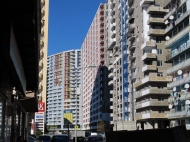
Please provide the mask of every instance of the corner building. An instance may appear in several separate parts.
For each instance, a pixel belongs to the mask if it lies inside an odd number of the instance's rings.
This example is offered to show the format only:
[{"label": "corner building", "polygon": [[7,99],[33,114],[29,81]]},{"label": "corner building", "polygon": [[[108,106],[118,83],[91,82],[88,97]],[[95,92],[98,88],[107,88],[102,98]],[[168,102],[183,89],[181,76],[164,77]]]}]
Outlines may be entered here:
[{"label": "corner building", "polygon": [[70,124],[70,130],[74,130],[74,125],[77,124],[79,128],[81,128],[82,122],[82,117],[81,113],[82,109],[82,96],[77,96],[76,93],[76,87],[80,87],[81,79],[81,71],[75,69],[80,67],[81,65],[81,51],[79,50],[69,50],[71,51],[66,51],[52,55],[48,57],[47,70],[47,106],[46,111],[47,109],[46,119],[47,123],[47,127],[50,131],[54,131],[59,130],[57,131],[67,130],[68,128],[68,124]]},{"label": "corner building", "polygon": [[185,125],[188,130],[190,129],[190,121],[189,108],[190,90],[189,86],[190,74],[189,75],[190,67],[190,16],[190,0],[182,0],[184,1],[176,0],[171,0],[166,6],[169,10],[169,12],[165,15],[164,19],[166,26],[167,26],[165,31],[166,33],[166,45],[165,43],[166,49],[171,49],[171,52],[168,52],[166,58],[167,62],[172,64],[172,67],[167,70],[167,74],[173,77],[173,78],[172,82],[168,83],[168,87],[172,92],[168,99],[168,102],[171,110],[170,111],[168,115],[168,119],[170,120],[170,127],[178,126],[181,125]]},{"label": "corner building", "polygon": [[167,89],[167,83],[172,81],[172,77],[168,75],[166,71],[171,65],[165,62],[168,51],[165,47],[165,30],[166,26],[164,22],[164,18],[165,14],[170,10],[164,7],[170,1],[164,0],[154,0],[150,1],[144,0],[139,1],[133,1],[134,7],[135,7],[134,11],[130,14],[129,19],[129,25],[135,24],[135,26],[128,35],[128,39],[130,48],[130,59],[131,85],[131,92],[135,102],[134,108],[135,112],[134,118],[135,118],[138,128],[143,130],[147,129],[164,128],[169,127],[169,121],[167,115],[169,113],[168,102],[167,98],[170,96],[171,91]]}]

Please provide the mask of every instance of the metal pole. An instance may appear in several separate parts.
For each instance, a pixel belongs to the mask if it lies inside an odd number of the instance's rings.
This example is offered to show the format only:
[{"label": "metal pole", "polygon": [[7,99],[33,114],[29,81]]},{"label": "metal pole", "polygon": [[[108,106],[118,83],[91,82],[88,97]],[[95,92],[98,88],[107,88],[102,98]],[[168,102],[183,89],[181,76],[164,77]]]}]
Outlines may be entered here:
[{"label": "metal pole", "polygon": [[69,131],[70,124],[68,124],[68,138],[69,136],[68,142],[70,142],[70,129]]},{"label": "metal pole", "polygon": [[[77,68],[75,68],[75,89],[76,103],[76,120],[75,124],[76,124],[75,126],[77,126],[77,117],[78,116],[77,109],[77,96],[76,92],[77,86],[77,78],[76,74],[77,72]],[[77,142],[77,131],[75,127],[75,142]]]}]

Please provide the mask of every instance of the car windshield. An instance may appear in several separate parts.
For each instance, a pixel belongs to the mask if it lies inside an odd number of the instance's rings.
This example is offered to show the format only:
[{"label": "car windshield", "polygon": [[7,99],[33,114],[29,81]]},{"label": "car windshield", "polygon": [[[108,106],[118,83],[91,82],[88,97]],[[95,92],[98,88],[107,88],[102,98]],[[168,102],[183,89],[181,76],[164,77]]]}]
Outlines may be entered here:
[{"label": "car windshield", "polygon": [[102,137],[89,137],[88,140],[88,142],[94,142],[98,141],[103,140]]},{"label": "car windshield", "polygon": [[52,141],[53,142],[68,142],[69,138],[68,136],[53,136]]},{"label": "car windshield", "polygon": [[40,136],[39,135],[38,140],[49,141],[50,141],[50,136]]}]

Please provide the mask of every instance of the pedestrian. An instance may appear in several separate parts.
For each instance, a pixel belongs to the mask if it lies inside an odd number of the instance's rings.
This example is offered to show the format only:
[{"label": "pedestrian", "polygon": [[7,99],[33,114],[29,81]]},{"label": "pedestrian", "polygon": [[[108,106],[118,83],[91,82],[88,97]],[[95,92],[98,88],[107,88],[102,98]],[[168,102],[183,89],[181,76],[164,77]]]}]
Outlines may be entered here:
[{"label": "pedestrian", "polygon": [[22,136],[20,136],[18,137],[16,142],[23,142],[23,140]]}]

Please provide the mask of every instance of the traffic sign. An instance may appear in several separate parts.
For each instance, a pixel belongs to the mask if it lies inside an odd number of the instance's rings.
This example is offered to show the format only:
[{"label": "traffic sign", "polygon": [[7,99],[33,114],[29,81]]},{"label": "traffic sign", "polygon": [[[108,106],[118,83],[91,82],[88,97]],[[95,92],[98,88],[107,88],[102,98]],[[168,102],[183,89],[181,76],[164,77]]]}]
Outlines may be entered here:
[{"label": "traffic sign", "polygon": [[77,130],[78,130],[78,126],[75,126],[74,129]]}]

